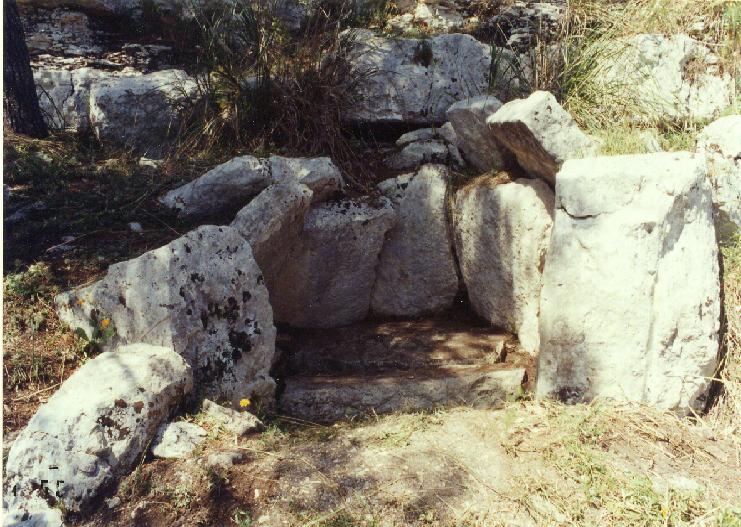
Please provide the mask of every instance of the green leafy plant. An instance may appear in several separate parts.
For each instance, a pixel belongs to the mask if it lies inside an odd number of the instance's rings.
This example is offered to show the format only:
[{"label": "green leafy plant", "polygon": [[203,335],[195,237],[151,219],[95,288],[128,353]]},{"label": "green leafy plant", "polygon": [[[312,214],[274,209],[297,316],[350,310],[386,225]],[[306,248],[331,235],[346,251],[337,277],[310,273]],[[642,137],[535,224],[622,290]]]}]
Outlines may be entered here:
[{"label": "green leafy plant", "polygon": [[252,527],[253,523],[251,515],[248,511],[241,509],[236,509],[232,515],[232,519],[238,527]]}]

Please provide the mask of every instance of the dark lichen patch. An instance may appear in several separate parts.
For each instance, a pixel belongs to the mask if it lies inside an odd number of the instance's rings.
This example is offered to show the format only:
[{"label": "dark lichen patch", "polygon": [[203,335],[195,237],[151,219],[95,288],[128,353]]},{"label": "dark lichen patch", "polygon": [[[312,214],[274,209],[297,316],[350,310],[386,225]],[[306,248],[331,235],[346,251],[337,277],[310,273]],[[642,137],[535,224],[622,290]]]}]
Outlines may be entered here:
[{"label": "dark lichen patch", "polygon": [[205,330],[208,326],[208,314],[206,311],[202,311],[200,317],[203,329]]},{"label": "dark lichen patch", "polygon": [[129,405],[122,399],[118,399],[114,401],[114,405],[118,408],[125,408]]},{"label": "dark lichen patch", "polygon": [[192,273],[190,277],[191,281],[195,283],[197,282],[201,284],[205,282],[205,276],[201,274],[197,273]]},{"label": "dark lichen patch", "polygon": [[119,295],[118,300],[121,305],[125,307],[127,306],[125,297],[123,295]]},{"label": "dark lichen patch", "polygon": [[251,293],[248,291],[243,291],[242,294],[242,301],[245,303],[249,301],[252,297]]},{"label": "dark lichen patch", "polygon": [[239,305],[237,301],[234,297],[229,297],[227,300],[227,306],[225,312],[225,316],[227,320],[230,324],[234,324],[237,321],[239,313]]},{"label": "dark lichen patch", "polygon": [[140,414],[144,406],[144,405],[143,401],[136,401],[132,406],[137,414]]},{"label": "dark lichen patch", "polygon": [[250,335],[243,331],[230,331],[228,337],[233,350],[232,355],[234,361],[237,361],[242,355],[250,352],[252,348],[252,343],[250,337]]}]

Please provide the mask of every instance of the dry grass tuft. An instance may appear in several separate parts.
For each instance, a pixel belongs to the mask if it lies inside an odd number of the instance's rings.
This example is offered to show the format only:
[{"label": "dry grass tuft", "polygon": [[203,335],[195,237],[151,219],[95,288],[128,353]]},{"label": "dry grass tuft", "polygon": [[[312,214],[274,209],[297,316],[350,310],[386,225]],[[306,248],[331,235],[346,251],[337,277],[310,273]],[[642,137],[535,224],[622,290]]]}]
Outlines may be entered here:
[{"label": "dry grass tuft", "polygon": [[718,373],[719,382],[722,384],[720,396],[708,416],[708,421],[717,429],[734,438],[741,444],[741,236],[737,235],[733,240],[721,246],[723,257],[723,285],[726,320],[725,319],[723,350],[724,354]]},{"label": "dry grass tuft", "polygon": [[364,167],[358,147],[341,118],[345,110],[358,102],[358,88],[372,73],[351,68],[353,43],[351,36],[343,31],[355,16],[352,6],[341,3],[316,8],[307,23],[298,33],[289,31],[282,22],[272,1],[259,8],[245,0],[238,0],[237,8],[220,11],[195,10],[200,53],[196,63],[197,76],[205,104],[193,109],[188,129],[182,135],[180,155],[184,157],[222,152],[229,154],[239,151],[255,153],[280,152],[306,156],[328,155],[337,163],[351,182],[362,188]]}]

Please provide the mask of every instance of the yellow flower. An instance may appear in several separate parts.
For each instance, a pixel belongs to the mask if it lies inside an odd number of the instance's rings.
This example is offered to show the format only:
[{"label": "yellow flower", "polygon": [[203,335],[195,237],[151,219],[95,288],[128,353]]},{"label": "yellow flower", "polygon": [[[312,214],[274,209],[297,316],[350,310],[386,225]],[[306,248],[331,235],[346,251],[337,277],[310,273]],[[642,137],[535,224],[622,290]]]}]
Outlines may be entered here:
[{"label": "yellow flower", "polygon": [[668,514],[668,512],[666,508],[662,506],[661,510],[661,514],[663,518],[667,518]]},{"label": "yellow flower", "polygon": [[81,298],[77,298],[76,303],[80,306],[84,305],[85,301]]},{"label": "yellow flower", "polygon": [[251,403],[249,399],[241,399],[239,403],[240,408],[244,408],[248,407]]},{"label": "yellow flower", "polygon": [[101,321],[100,325],[102,329],[106,329],[110,324],[110,320],[111,319],[107,318]]}]

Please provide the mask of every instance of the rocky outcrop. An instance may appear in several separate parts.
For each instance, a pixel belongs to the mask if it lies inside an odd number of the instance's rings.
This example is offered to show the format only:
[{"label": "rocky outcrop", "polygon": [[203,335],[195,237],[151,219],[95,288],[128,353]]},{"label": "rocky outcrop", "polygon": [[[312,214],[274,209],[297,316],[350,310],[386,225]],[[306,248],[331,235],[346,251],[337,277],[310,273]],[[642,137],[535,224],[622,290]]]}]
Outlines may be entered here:
[{"label": "rocky outcrop", "polygon": [[717,117],[720,112],[731,104],[733,93],[731,76],[722,70],[720,58],[705,45],[683,34],[669,36],[642,34],[616,41],[613,45],[614,51],[605,52],[606,59],[597,78],[611,93],[630,98],[637,109],[632,112],[636,120],[652,123],[661,123],[711,119]]},{"label": "rocky outcrop", "polygon": [[16,525],[31,521],[30,525],[54,525],[48,519],[61,520],[60,509],[53,510],[51,504],[57,502],[68,512],[78,512],[92,505],[99,492],[129,471],[147,446],[160,424],[192,387],[191,371],[185,361],[171,349],[140,344],[135,344],[102,354],[81,366],[36,413],[11,448],[6,466],[4,501],[6,507],[4,525]]},{"label": "rocky outcrop", "polygon": [[312,201],[323,201],[335,194],[341,189],[343,182],[339,170],[329,158],[289,158],[273,156],[268,159],[259,159],[252,156],[240,156],[216,167],[193,181],[166,193],[160,200],[163,205],[177,211],[180,217],[190,219],[198,219],[228,215],[246,205],[250,200],[272,184],[289,183],[293,181],[306,185],[312,192]]},{"label": "rocky outcrop", "polygon": [[372,310],[377,314],[391,316],[416,316],[450,307],[458,290],[458,277],[452,247],[452,234],[447,215],[448,171],[443,165],[425,165],[412,177],[395,178],[384,182],[380,189],[383,194],[391,200],[397,215],[397,224],[388,234],[380,256],[371,303]]},{"label": "rocky outcrop", "polygon": [[151,453],[154,457],[168,459],[179,459],[187,457],[207,439],[208,433],[200,426],[194,423],[183,421],[162,424],[159,428],[152,443]]},{"label": "rocky outcrop", "polygon": [[493,115],[486,120],[496,140],[515,155],[520,166],[533,176],[541,178],[554,186],[556,174],[565,160],[584,157],[596,151],[596,143],[581,131],[574,120],[558,103],[551,93],[538,90],[527,98],[512,101],[504,105]]},{"label": "rocky outcrop", "polygon": [[548,249],[553,218],[554,194],[543,180],[519,179],[511,183],[496,184],[492,178],[483,177],[457,191],[455,203],[455,228],[456,250],[462,275],[473,310],[495,326],[517,334],[524,350],[535,355],[539,348],[538,322],[543,267]]},{"label": "rocky outcrop", "polygon": [[122,343],[144,342],[172,348],[192,366],[198,392],[237,403],[243,397],[271,398],[274,384],[268,373],[274,355],[275,329],[264,278],[253,257],[249,245],[237,231],[229,227],[204,226],[164,246],[131,260],[112,265],[105,278],[94,284],[57,296],[57,304],[61,319],[107,347]]},{"label": "rocky outcrop", "polygon": [[448,108],[446,115],[456,133],[458,146],[467,162],[480,171],[497,170],[503,168],[504,164],[500,150],[501,146],[496,140],[486,121],[489,117],[495,113],[502,107],[502,103],[496,97],[489,95],[482,95],[459,101]]},{"label": "rocky outcrop", "polygon": [[256,262],[262,271],[269,292],[277,291],[280,275],[293,248],[299,244],[306,214],[311,204],[312,192],[307,186],[295,181],[269,186],[238,213],[231,225],[249,242]]},{"label": "rocky outcrop", "polygon": [[270,294],[276,320],[300,327],[335,327],[362,320],[368,313],[378,260],[386,232],[395,224],[396,216],[389,200],[385,198],[380,199],[346,200],[316,205],[307,215],[300,243],[294,247],[277,282],[278,287]]},{"label": "rocky outcrop", "polygon": [[81,68],[72,70],[55,68],[39,68],[34,71],[34,79],[36,83],[40,107],[47,125],[53,130],[67,130],[84,133],[90,129],[90,89],[93,84],[118,77],[120,73],[104,71],[92,68]]},{"label": "rocky outcrop", "polygon": [[105,145],[132,149],[144,154],[157,156],[163,153],[169,140],[175,137],[179,132],[182,115],[194,102],[198,94],[197,82],[181,70],[166,70],[141,76],[111,78],[94,83],[90,89],[90,126],[97,139]]},{"label": "rocky outcrop", "polygon": [[567,160],[558,176],[555,218],[543,279],[540,320],[541,346],[536,393],[573,401],[588,401],[599,397],[641,402],[682,413],[702,410],[718,359],[720,315],[718,252],[712,218],[712,202],[703,159],[685,152]]},{"label": "rocky outcrop", "polygon": [[698,153],[706,155],[708,174],[712,187],[716,218],[716,225],[719,236],[725,238],[738,231],[741,226],[741,115],[734,115],[721,118],[705,127],[698,138],[697,145]]},{"label": "rocky outcrop", "polygon": [[363,80],[359,84],[358,103],[343,115],[347,120],[357,123],[384,123],[441,124],[445,122],[445,112],[452,103],[485,92],[488,86],[491,61],[491,50],[489,46],[477,41],[471,36],[459,34],[442,35],[427,39],[394,39],[378,36],[367,30],[356,30],[346,35],[353,41],[349,57],[353,77]]}]

